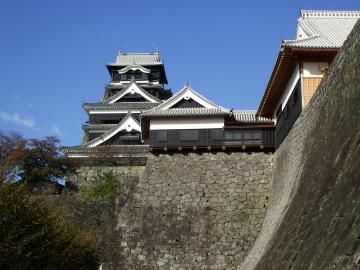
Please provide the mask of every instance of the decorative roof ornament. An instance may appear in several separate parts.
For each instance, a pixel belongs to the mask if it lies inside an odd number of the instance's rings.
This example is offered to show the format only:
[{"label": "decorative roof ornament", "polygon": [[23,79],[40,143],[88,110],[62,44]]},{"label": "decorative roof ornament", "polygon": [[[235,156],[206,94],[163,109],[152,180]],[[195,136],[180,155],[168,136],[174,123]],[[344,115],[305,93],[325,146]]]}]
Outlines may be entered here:
[{"label": "decorative roof ornament", "polygon": [[144,67],[140,65],[130,65],[128,66],[127,66],[119,70],[118,71],[119,74],[123,74],[129,71],[130,70],[134,71],[139,70],[144,73],[148,73],[147,74],[151,72],[151,70]]},{"label": "decorative roof ornament", "polygon": [[300,13],[300,17],[304,19],[305,18],[360,18],[360,11],[344,10],[301,10]]},{"label": "decorative roof ornament", "polygon": [[190,85],[188,81],[186,81],[184,85],[184,88],[190,88]]}]

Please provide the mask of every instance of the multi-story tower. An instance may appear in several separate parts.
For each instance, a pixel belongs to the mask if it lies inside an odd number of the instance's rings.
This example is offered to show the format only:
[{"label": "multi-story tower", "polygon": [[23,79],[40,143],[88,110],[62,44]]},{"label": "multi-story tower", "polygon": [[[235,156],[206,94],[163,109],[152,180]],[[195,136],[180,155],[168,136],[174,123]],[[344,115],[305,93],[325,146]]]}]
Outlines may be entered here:
[{"label": "multi-story tower", "polygon": [[148,110],[159,105],[165,99],[171,97],[171,91],[165,89],[167,80],[163,62],[161,61],[159,53],[124,53],[120,52],[115,63],[110,63],[106,65],[111,77],[111,82],[106,85],[103,98],[100,102],[94,103],[84,103],[83,107],[88,114],[89,120],[83,125],[84,133],[82,144],[76,147],[64,148],[64,152],[70,156],[86,156],[94,148],[98,146],[113,145],[137,145],[141,144],[141,129],[139,119],[141,112]]}]

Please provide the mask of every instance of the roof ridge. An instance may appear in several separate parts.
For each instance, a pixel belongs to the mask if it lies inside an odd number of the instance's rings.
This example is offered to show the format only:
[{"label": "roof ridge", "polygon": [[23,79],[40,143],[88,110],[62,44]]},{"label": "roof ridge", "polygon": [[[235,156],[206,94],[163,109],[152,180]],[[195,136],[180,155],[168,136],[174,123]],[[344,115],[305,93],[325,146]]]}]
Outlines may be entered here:
[{"label": "roof ridge", "polygon": [[301,18],[299,19],[298,20],[297,33],[296,40],[298,37],[298,33],[300,27],[305,33],[308,37],[319,36],[320,36],[318,31],[315,27],[305,20]]},{"label": "roof ridge", "polygon": [[256,114],[257,110],[253,109],[255,110],[247,110],[233,109],[233,112],[249,112],[250,113],[255,112]]},{"label": "roof ridge", "polygon": [[118,55],[160,55],[159,52],[129,52],[131,53],[127,52],[122,52],[120,51]]},{"label": "roof ridge", "polygon": [[321,36],[317,34],[318,35],[314,35],[306,38],[291,40],[282,40],[281,45],[291,44],[294,43],[310,40],[317,38],[318,38]]},{"label": "roof ridge", "polygon": [[360,11],[358,10],[300,10],[300,17],[304,19],[307,18],[356,18],[360,18]]},{"label": "roof ridge", "polygon": [[[215,107],[223,110],[227,110],[227,109],[220,106],[209,100],[203,96],[191,87],[188,82],[186,82],[182,89],[179,91],[174,95],[160,104],[160,105],[153,108],[146,112],[152,111],[159,110],[165,107],[169,104],[174,100],[184,93],[184,92],[188,90],[201,99],[202,99],[210,104]],[[168,109],[170,109],[169,107]]]}]

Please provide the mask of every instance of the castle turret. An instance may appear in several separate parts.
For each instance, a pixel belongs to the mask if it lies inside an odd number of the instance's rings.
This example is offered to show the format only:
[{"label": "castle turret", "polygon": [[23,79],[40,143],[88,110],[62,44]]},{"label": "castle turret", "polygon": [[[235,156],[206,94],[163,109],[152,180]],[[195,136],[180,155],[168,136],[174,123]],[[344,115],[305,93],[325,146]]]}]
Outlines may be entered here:
[{"label": "castle turret", "polygon": [[164,100],[171,96],[171,91],[165,89],[167,81],[163,60],[161,61],[159,53],[124,53],[120,52],[115,63],[109,63],[106,65],[112,81],[105,88],[103,98],[100,102],[92,103],[84,103],[83,107],[88,114],[89,120],[83,124],[84,135],[83,140],[81,145],[76,147],[64,148],[64,152],[70,156],[79,156],[81,151],[81,153],[88,152],[99,146],[105,146],[142,145],[141,138],[140,115],[143,111],[151,109],[159,105]]}]

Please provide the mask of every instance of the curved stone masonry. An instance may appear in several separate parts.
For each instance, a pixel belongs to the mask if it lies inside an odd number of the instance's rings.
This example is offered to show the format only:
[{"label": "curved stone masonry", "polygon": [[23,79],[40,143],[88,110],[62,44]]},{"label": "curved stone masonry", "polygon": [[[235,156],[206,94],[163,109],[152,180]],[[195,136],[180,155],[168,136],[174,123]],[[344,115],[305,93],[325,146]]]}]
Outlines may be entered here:
[{"label": "curved stone masonry", "polygon": [[360,202],[359,198],[360,186],[360,122],[359,118],[360,108],[360,22],[358,22],[334,60],[326,76],[322,81],[317,91],[274,156],[273,193],[260,234],[245,261],[239,268],[244,270],[261,269],[360,269]]}]

